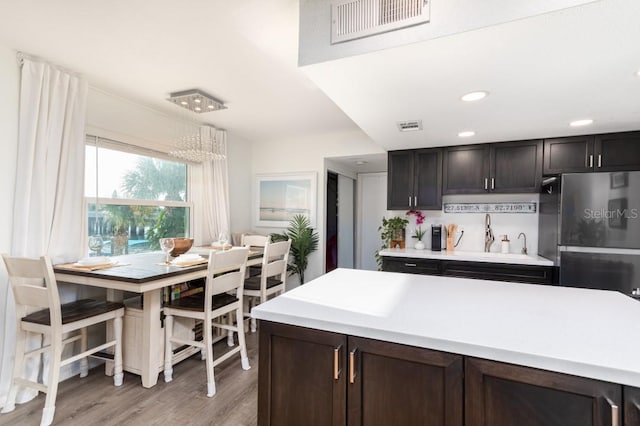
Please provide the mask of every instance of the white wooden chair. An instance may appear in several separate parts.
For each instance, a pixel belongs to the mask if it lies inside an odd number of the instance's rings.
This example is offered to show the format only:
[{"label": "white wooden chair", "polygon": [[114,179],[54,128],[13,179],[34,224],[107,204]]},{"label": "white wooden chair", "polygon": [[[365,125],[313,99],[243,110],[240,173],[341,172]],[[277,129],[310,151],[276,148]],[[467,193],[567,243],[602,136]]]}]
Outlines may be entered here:
[{"label": "white wooden chair", "polygon": [[[248,248],[235,248],[227,251],[210,252],[207,275],[204,292],[190,297],[175,300],[164,307],[165,319],[165,346],[164,369],[165,382],[171,382],[173,371],[173,345],[187,345],[201,348],[206,362],[207,380],[207,396],[212,397],[216,392],[214,373],[214,367],[239,352],[241,356],[241,365],[244,370],[250,369],[245,342],[243,321],[237,321],[236,325],[215,320],[224,315],[228,317],[235,312],[237,318],[242,318],[243,295],[242,286],[244,281],[248,252]],[[203,339],[199,341],[178,338],[173,335],[173,323],[174,316],[185,317],[203,321]],[[212,326],[238,333],[238,347],[230,350],[223,355],[214,360],[213,355],[213,335]]]},{"label": "white wooden chair", "polygon": [[[269,243],[264,246],[264,252],[260,271],[259,275],[246,278],[244,282],[244,295],[249,297],[249,312],[244,313],[244,317],[250,317],[250,311],[257,303],[255,302],[264,303],[271,295],[284,293],[286,285],[287,269],[291,240],[281,242]],[[256,332],[256,321],[252,317],[251,322],[251,331]]]},{"label": "white wooden chair", "polygon": [[[28,387],[47,394],[40,425],[50,425],[54,418],[60,368],[75,361],[80,361],[80,376],[85,377],[88,373],[88,356],[104,350],[113,346],[114,376],[114,386],[121,386],[123,379],[122,350],[122,321],[124,314],[124,305],[120,303],[100,301],[85,299],[61,305],[56,280],[49,257],[34,259],[2,255],[8,274],[16,305],[17,333],[14,367],[10,390],[2,412],[12,412],[15,408],[15,401],[18,387]],[[39,356],[44,353],[50,353],[50,366],[46,384],[32,381],[22,378],[25,361],[28,357]],[[94,347],[87,349],[87,327],[102,323],[112,323],[114,339]],[[43,334],[46,344],[41,348],[28,351],[26,347],[27,333]],[[65,345],[79,340],[81,346],[79,354],[62,359],[62,353]]]},{"label": "white wooden chair", "polygon": [[[270,242],[271,236],[267,235],[249,234],[243,233],[241,237],[241,246],[250,248],[257,248],[262,249]],[[260,266],[250,266],[247,271],[247,277],[258,275],[260,272]]]}]

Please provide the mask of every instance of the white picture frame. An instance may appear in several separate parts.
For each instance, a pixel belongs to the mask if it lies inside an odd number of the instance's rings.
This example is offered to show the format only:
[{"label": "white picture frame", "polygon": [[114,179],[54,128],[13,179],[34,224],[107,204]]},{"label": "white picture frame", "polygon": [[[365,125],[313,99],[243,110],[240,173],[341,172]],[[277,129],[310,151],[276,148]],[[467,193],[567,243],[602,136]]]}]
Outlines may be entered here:
[{"label": "white picture frame", "polygon": [[286,228],[289,224],[292,217],[297,214],[302,214],[308,217],[312,228],[316,228],[317,212],[317,172],[300,172],[298,173],[287,173],[257,174],[255,178],[253,216],[253,223],[255,227],[267,227]]}]

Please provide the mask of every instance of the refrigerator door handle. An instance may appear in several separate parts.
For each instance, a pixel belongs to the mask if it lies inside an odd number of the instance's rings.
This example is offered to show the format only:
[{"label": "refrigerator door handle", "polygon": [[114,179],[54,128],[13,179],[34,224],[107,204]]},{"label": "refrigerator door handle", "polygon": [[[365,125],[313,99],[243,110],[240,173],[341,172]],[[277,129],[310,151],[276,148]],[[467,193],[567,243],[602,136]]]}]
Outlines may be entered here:
[{"label": "refrigerator door handle", "polygon": [[589,166],[587,167],[592,168],[593,166],[593,155],[591,155],[593,154],[589,155]]}]

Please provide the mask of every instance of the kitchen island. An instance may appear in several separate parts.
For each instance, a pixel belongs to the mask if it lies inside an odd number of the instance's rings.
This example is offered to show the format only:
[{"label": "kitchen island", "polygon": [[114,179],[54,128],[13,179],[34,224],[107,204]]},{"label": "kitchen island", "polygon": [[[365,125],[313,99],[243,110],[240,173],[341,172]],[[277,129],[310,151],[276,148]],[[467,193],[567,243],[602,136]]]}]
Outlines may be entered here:
[{"label": "kitchen island", "polygon": [[[307,425],[329,413],[332,424],[343,424],[344,419],[360,423],[365,416],[374,424],[383,424],[385,413],[391,411],[393,419],[406,414],[406,420],[436,416],[428,424],[507,424],[576,424],[622,424],[622,406],[630,412],[623,421],[635,421],[640,401],[636,387],[640,387],[640,303],[616,292],[432,276],[339,269],[255,308],[251,315],[261,320],[259,411],[260,424],[292,424],[296,419],[295,404],[300,403]],[[313,397],[305,400],[305,384],[312,389]],[[434,401],[431,409],[421,412],[427,400]],[[324,370],[331,378],[322,385]]]}]

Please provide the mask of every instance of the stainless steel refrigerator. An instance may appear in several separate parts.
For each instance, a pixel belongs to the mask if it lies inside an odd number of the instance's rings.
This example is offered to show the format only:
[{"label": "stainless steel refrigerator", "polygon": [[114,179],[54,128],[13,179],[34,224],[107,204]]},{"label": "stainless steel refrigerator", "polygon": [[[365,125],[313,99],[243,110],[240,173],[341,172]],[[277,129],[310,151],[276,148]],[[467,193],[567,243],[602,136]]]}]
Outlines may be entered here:
[{"label": "stainless steel refrigerator", "polygon": [[640,288],[640,172],[612,172],[608,173],[588,173],[564,174],[557,181],[548,180],[540,198],[539,251],[541,255],[554,260],[559,269],[559,285],[614,290],[630,295],[633,290]]}]

